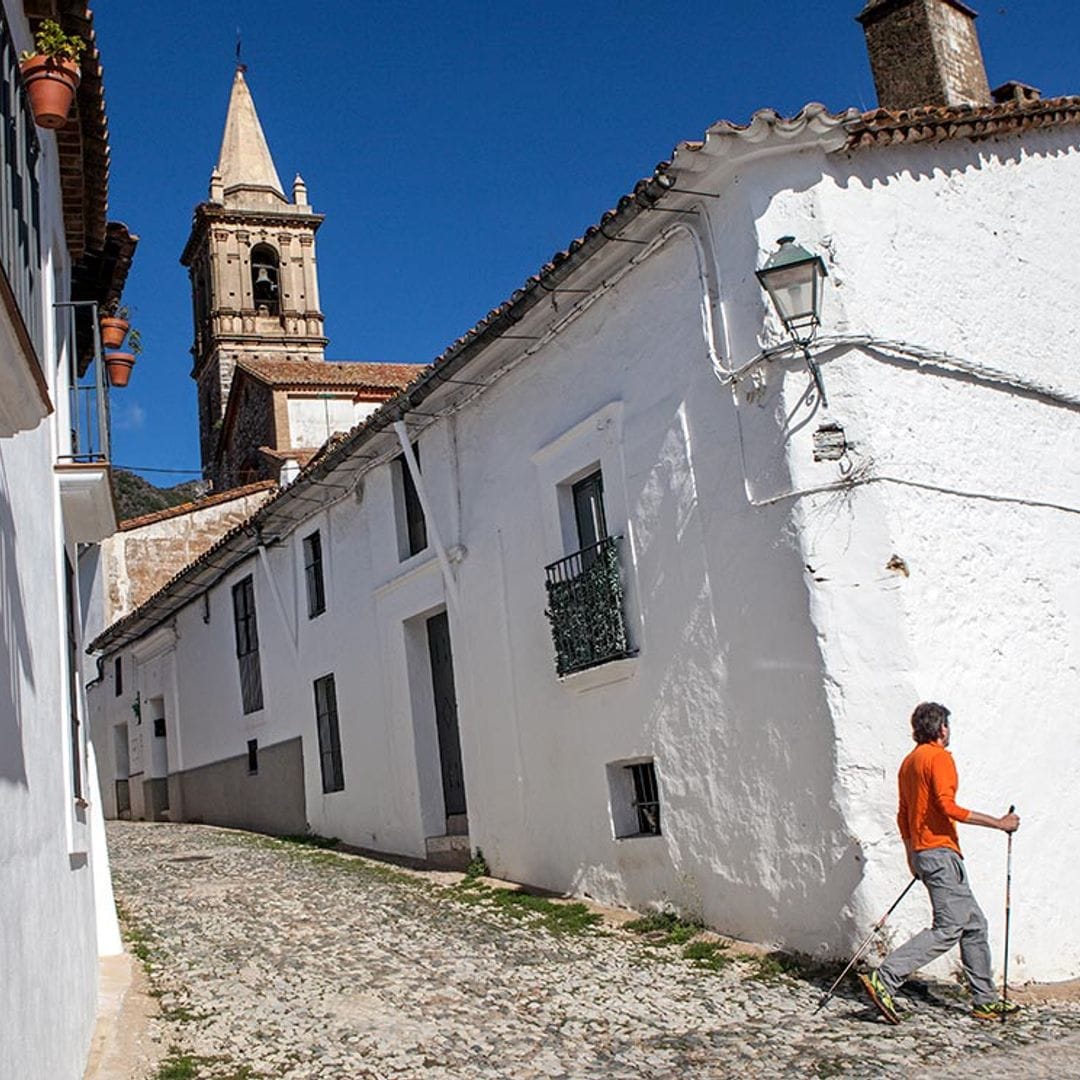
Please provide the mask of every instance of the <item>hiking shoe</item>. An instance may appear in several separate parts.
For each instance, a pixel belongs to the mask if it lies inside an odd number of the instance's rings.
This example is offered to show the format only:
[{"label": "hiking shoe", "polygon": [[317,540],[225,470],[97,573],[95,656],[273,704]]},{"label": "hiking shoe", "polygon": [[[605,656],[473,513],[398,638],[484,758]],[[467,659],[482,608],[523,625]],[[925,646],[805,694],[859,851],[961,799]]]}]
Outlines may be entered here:
[{"label": "hiking shoe", "polygon": [[974,1004],[972,1011],[972,1016],[977,1019],[983,1020],[1000,1021],[1019,1012],[1021,1007],[1013,1001],[1005,1001],[1000,999],[993,1001]]},{"label": "hiking shoe", "polygon": [[890,1023],[895,1025],[900,1023],[900,1017],[892,997],[878,975],[878,971],[874,970],[867,974],[859,974],[859,979],[868,995],[882,1016]]}]

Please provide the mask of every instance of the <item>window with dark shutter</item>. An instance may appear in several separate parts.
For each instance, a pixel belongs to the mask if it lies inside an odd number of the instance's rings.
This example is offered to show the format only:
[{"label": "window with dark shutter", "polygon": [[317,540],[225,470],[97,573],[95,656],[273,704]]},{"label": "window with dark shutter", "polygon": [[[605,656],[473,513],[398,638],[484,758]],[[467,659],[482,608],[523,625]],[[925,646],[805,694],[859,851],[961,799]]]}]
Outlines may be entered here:
[{"label": "window with dark shutter", "polygon": [[573,484],[572,493],[576,525],[580,549],[588,549],[608,537],[604,510],[602,472],[599,470]]},{"label": "window with dark shutter", "polygon": [[[423,509],[410,471],[403,455],[396,460],[400,471],[404,507],[407,544],[406,558],[425,550],[429,546]],[[413,450],[418,469],[420,468],[419,444],[415,444]]]},{"label": "window with dark shutter", "polygon": [[250,575],[233,586],[232,591],[236,645],[244,714],[260,710],[263,706],[263,700],[253,579]]},{"label": "window with dark shutter", "polygon": [[344,790],[343,768],[337,710],[335,680],[334,675],[330,674],[314,681],[315,703],[323,792],[328,793]]},{"label": "window with dark shutter", "polygon": [[308,618],[314,618],[326,610],[321,540],[320,532],[316,531],[303,539],[303,545],[308,612]]}]

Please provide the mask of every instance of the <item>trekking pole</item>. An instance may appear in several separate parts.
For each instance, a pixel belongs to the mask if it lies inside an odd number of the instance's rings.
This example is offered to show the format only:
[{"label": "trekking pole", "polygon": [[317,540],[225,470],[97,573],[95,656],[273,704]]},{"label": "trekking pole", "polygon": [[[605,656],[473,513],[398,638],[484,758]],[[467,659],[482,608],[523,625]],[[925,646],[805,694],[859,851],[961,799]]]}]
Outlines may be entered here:
[{"label": "trekking pole", "polygon": [[873,927],[845,968],[837,978],[827,992],[820,1000],[816,1008],[815,1013],[825,1006],[832,997],[837,987],[843,979],[862,955],[876,934],[881,930],[888,918],[907,894],[918,879],[913,876],[911,880],[889,908]]},{"label": "trekking pole", "polygon": [[[1008,834],[1007,847],[1007,863],[1005,919],[1004,965],[1002,1002],[1006,1007],[1002,1009],[1001,1018],[1002,1022],[1006,1021],[1008,1000],[1008,970],[1009,948],[1009,935],[1011,911],[1011,872],[1013,833],[1011,830]],[[1008,813],[1012,815],[1015,811],[1015,805],[1010,805]]]}]

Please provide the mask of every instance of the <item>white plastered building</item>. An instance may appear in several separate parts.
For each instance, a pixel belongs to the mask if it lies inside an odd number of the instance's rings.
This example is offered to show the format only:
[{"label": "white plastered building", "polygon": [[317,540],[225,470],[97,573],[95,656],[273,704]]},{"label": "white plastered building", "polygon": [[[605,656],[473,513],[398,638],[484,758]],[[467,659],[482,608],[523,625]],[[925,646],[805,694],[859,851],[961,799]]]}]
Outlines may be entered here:
[{"label": "white plastered building", "polygon": [[[395,397],[164,589],[98,638],[107,663],[135,664],[141,689],[165,702],[170,815],[284,832],[308,829],[365,848],[438,859],[479,848],[499,876],[628,906],[669,905],[726,932],[822,956],[843,954],[904,885],[907,871],[895,824],[895,769],[911,744],[907,718],[918,700],[939,699],[952,708],[961,804],[1000,814],[1014,802],[1025,819],[1015,868],[1012,969],[1020,978],[1065,979],[1080,973],[1079,947],[1068,930],[1075,872],[1062,856],[1077,811],[1076,741],[1065,720],[1078,686],[1080,506],[1077,339],[1070,303],[1079,286],[1071,195],[1080,179],[1080,98],[1047,99],[1012,83],[992,101],[952,90],[919,111],[758,113],[746,127],[720,122],[666,163]],[[820,332],[811,347],[826,401],[753,276],[785,233],[823,257],[827,269]],[[1005,848],[1001,833],[970,829],[961,838],[998,941]],[[897,913],[895,934],[924,924],[922,900]],[[938,0],[953,35],[964,5]],[[868,22],[905,5],[868,4]]]},{"label": "white plastered building", "polygon": [[31,19],[21,4],[6,2],[0,8],[0,71],[5,138],[0,146],[0,514],[0,912],[0,1077],[71,1080],[83,1076],[96,1014],[99,956],[121,951],[84,690],[84,628],[91,600],[80,579],[80,557],[116,528],[110,481],[106,393],[94,332],[98,304],[119,297],[137,240],[120,224],[107,222],[108,131],[101,86],[102,72],[89,11],[75,3],[51,12],[66,33],[83,37],[82,79],[62,137],[34,124],[17,56],[33,49],[32,31],[53,5],[34,5]]}]

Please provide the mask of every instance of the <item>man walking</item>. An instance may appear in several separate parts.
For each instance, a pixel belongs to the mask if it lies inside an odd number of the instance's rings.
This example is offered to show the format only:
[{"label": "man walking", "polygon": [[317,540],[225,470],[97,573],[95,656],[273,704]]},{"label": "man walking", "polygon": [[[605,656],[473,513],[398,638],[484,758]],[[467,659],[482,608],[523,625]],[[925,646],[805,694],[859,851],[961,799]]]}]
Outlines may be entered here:
[{"label": "man walking", "polygon": [[900,1023],[892,995],[913,972],[960,943],[962,967],[974,999],[972,1015],[978,1019],[997,1020],[1019,1008],[1013,1003],[1000,1000],[993,983],[986,919],[971,891],[955,830],[956,821],[1012,832],[1019,828],[1019,817],[1012,811],[999,818],[961,808],[954,802],[958,783],[956,766],[949,750],[949,710],[938,703],[921,703],[910,717],[916,747],[902,762],[898,776],[899,798],[898,825],[906,847],[909,870],[927,887],[933,913],[932,925],[892,952],[878,968],[859,978],[876,1007],[891,1024]]}]

